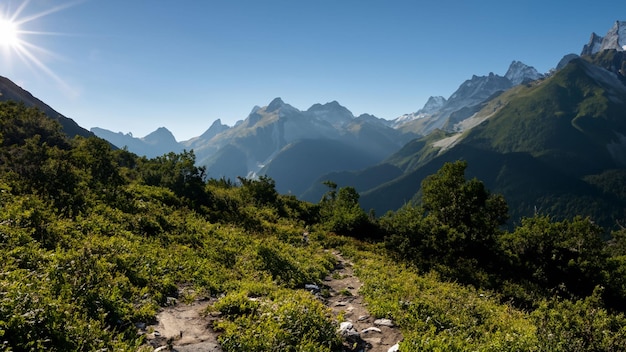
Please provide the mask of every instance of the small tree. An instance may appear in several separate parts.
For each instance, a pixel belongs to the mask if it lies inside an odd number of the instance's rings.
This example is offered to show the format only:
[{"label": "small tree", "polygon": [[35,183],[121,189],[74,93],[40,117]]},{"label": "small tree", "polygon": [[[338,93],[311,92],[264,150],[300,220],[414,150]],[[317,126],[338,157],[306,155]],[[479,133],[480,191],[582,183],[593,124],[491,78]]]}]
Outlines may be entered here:
[{"label": "small tree", "polygon": [[330,189],[323,197],[320,203],[320,214],[323,222],[328,230],[339,234],[350,235],[354,235],[357,231],[365,228],[369,222],[368,216],[360,206],[358,202],[360,196],[356,190],[352,187],[341,187],[337,193],[337,186],[333,181],[324,182]]},{"label": "small tree", "polygon": [[501,231],[500,226],[504,224],[507,217],[507,205],[502,196],[490,194],[481,181],[476,179],[466,180],[465,176],[466,162],[458,161],[454,163],[447,163],[436,173],[424,179],[422,183],[422,203],[418,205],[414,204],[407,204],[397,211],[386,214],[380,221],[380,227],[384,231],[386,247],[404,259],[410,260],[424,270],[439,268],[448,275],[466,282],[480,283],[483,279],[480,271],[495,264],[498,252],[497,241]]},{"label": "small tree", "polygon": [[433,225],[442,229],[447,229],[448,238],[440,239],[447,244],[441,248],[454,256],[459,255],[479,259],[485,256],[492,255],[496,247],[497,238],[500,233],[500,227],[505,224],[508,217],[508,207],[502,195],[492,195],[478,179],[465,180],[466,161],[457,161],[453,163],[447,163],[435,174],[427,177],[422,183],[422,189],[423,195],[422,202],[426,215],[426,220]]},{"label": "small tree", "polygon": [[518,276],[518,279],[527,280],[543,288],[566,297],[584,297],[591,294],[596,286],[603,284],[603,271],[607,264],[607,257],[604,250],[604,244],[601,237],[604,230],[587,218],[576,217],[572,220],[553,222],[546,216],[537,216],[523,219],[521,226],[517,227],[514,232],[502,237],[502,247],[508,258],[511,266],[511,272]]},{"label": "small tree", "polygon": [[275,188],[275,182],[270,176],[262,175],[257,180],[238,177],[238,179],[241,183],[243,188],[243,193],[247,196],[257,205],[277,205],[278,193]]},{"label": "small tree", "polygon": [[142,181],[148,185],[166,187],[170,189],[177,195],[186,199],[193,207],[210,204],[210,200],[206,190],[206,170],[205,166],[199,167],[195,165],[195,154],[191,151],[184,151],[178,154],[171,152],[165,155],[151,159],[143,158],[140,169]]}]

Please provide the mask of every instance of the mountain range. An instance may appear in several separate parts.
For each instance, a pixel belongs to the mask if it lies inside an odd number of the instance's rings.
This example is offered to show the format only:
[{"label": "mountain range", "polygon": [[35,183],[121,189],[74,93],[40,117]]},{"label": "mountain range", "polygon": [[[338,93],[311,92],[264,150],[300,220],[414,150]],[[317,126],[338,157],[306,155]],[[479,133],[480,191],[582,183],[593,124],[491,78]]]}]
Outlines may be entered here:
[{"label": "mountain range", "polygon": [[[320,180],[331,179],[340,185],[353,185],[361,194],[361,206],[381,213],[418,199],[421,182],[426,176],[435,172],[446,162],[462,159],[468,162],[467,176],[480,178],[492,192],[502,193],[509,204],[512,222],[519,221],[520,217],[544,213],[560,219],[577,215],[588,216],[610,229],[626,218],[626,72],[626,54],[622,48],[608,48],[586,55],[587,45],[579,58],[570,56],[562,68],[545,78],[514,87],[483,102],[477,112],[460,123],[459,132],[439,130],[406,144],[402,149],[376,166],[355,172],[342,172],[326,175]],[[322,186],[315,186],[303,195],[305,199],[316,199],[325,191]],[[370,182],[374,174],[379,182]],[[608,34],[616,33],[617,24]]]},{"label": "mountain range", "polygon": [[209,176],[218,178],[254,177],[258,175],[266,175],[275,179],[278,191],[302,196],[319,177],[330,172],[362,169],[379,163],[413,139],[427,134],[438,128],[459,128],[454,124],[463,120],[479,109],[483,101],[516,85],[543,77],[533,68],[518,61],[513,61],[504,77],[491,73],[486,76],[475,76],[465,82],[447,99],[440,97],[431,97],[422,109],[415,113],[404,115],[390,121],[366,114],[355,116],[345,107],[335,101],[324,104],[315,104],[303,112],[277,98],[264,107],[255,106],[247,117],[232,127],[226,126],[217,119],[205,133],[188,141],[176,142],[172,134],[164,127],[142,138],[92,127],[93,133],[119,147],[126,147],[137,154],[153,157],[169,152],[179,152],[183,150],[194,150],[198,164],[206,166]]},{"label": "mountain range", "polygon": [[315,104],[306,110],[302,111],[276,98],[264,107],[255,106],[246,119],[231,127],[222,124],[220,120],[216,120],[206,132],[199,136],[186,141],[177,142],[165,128],[160,128],[146,137],[137,138],[129,134],[116,133],[93,127],[92,132],[118,146],[127,146],[130,151],[151,157],[171,151],[193,150],[198,164],[206,166],[209,176],[216,178],[254,177],[258,175],[267,175],[275,179],[279,191],[298,195],[305,191],[315,179],[328,172],[343,170],[355,170],[376,164],[400,148],[408,141],[419,136],[415,133],[392,128],[390,122],[367,114],[355,116],[346,108],[335,101],[324,104]]},{"label": "mountain range", "polygon": [[[608,226],[626,217],[626,99],[626,58],[626,22],[617,21],[604,37],[594,33],[579,55],[567,53],[551,72],[540,73],[532,67],[515,60],[503,76],[493,73],[468,79],[449,97],[431,97],[422,109],[389,121],[366,114],[355,116],[345,107],[335,101],[300,110],[277,98],[265,106],[255,106],[247,117],[233,126],[228,126],[217,120],[200,136],[179,143],[164,126],[142,138],[95,128],[91,132],[115,145],[149,157],[193,149],[197,164],[206,166],[209,177],[226,178],[269,176],[275,180],[278,191],[316,202],[326,190],[322,184],[327,179],[341,186],[353,186],[361,193],[361,205],[380,214],[419,198],[421,179],[441,168],[444,162],[462,159],[468,161],[468,175],[483,180],[491,191],[503,194],[509,203],[513,221],[540,211],[561,218],[578,214],[590,216]],[[92,135],[4,77],[0,82],[0,99],[19,100],[30,106],[37,106],[52,118],[59,120],[69,135]]]}]

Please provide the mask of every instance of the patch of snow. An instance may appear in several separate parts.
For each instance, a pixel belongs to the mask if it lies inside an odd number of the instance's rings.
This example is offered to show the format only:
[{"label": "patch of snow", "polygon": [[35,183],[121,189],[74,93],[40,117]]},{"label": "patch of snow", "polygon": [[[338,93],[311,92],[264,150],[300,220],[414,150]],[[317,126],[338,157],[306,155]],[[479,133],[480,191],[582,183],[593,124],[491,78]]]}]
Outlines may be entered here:
[{"label": "patch of snow", "polygon": [[417,113],[405,114],[391,121],[391,124],[392,128],[396,128],[400,127],[405,124],[415,120],[420,119],[431,116],[430,114],[419,113],[415,112]]}]

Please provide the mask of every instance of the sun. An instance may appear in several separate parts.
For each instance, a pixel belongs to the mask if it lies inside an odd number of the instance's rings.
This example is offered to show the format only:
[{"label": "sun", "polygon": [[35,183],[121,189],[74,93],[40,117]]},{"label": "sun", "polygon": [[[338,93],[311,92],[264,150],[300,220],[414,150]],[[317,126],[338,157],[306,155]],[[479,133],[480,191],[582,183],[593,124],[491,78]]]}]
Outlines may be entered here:
[{"label": "sun", "polygon": [[20,41],[19,34],[20,33],[18,25],[10,20],[0,18],[0,46],[5,47],[13,47],[18,46]]},{"label": "sun", "polygon": [[48,64],[52,60],[61,57],[53,52],[36,44],[37,42],[36,37],[55,35],[70,35],[58,32],[36,31],[28,28],[40,19],[76,5],[85,0],[77,0],[73,2],[57,4],[50,8],[40,6],[48,1],[34,3],[38,10],[32,10],[28,8],[32,0],[0,0],[0,68],[4,69],[3,73],[10,72],[13,67],[20,66],[35,71],[43,72],[48,77],[57,82],[61,88],[70,94],[74,94],[74,90],[58,76]]}]

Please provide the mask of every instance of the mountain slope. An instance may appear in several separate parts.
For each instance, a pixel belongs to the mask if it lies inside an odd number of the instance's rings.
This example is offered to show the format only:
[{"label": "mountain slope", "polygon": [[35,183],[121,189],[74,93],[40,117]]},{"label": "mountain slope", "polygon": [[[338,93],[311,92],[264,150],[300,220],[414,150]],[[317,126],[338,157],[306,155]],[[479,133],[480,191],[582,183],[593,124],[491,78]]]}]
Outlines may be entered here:
[{"label": "mountain slope", "polygon": [[474,76],[462,83],[459,87],[447,100],[442,97],[431,97],[423,108],[416,113],[403,115],[391,122],[393,126],[405,131],[411,131],[420,135],[426,135],[437,129],[452,130],[454,125],[470,117],[482,108],[484,104],[495,96],[517,85],[537,80],[545,77],[534,68],[518,61],[512,61],[504,77],[491,73],[485,76]]},{"label": "mountain slope", "polygon": [[[610,189],[611,181],[606,179],[609,170],[623,170],[626,166],[626,87],[618,70],[626,61],[623,51],[608,50],[591,57],[575,59],[552,77],[529,86],[520,86],[495,98],[477,114],[487,117],[462,134],[434,136],[431,140],[416,140],[388,159],[387,163],[403,167],[405,171],[402,176],[363,192],[361,200],[365,208],[373,208],[379,213],[398,208],[419,192],[421,180],[441,167],[445,162],[463,159],[469,161],[468,174],[483,180],[492,191],[503,194],[509,203],[514,221],[537,210],[559,218],[580,214],[590,216],[604,225],[613,226],[616,219],[625,218],[626,199]],[[593,179],[601,179],[602,188]]]},{"label": "mountain slope", "polygon": [[64,132],[71,137],[76,136],[91,137],[93,134],[80,126],[73,120],[64,116],[40,100],[35,97],[30,93],[17,85],[7,78],[0,76],[0,101],[5,101],[10,100],[24,103],[27,107],[36,107],[45,113],[50,118],[58,121],[61,125]]}]

